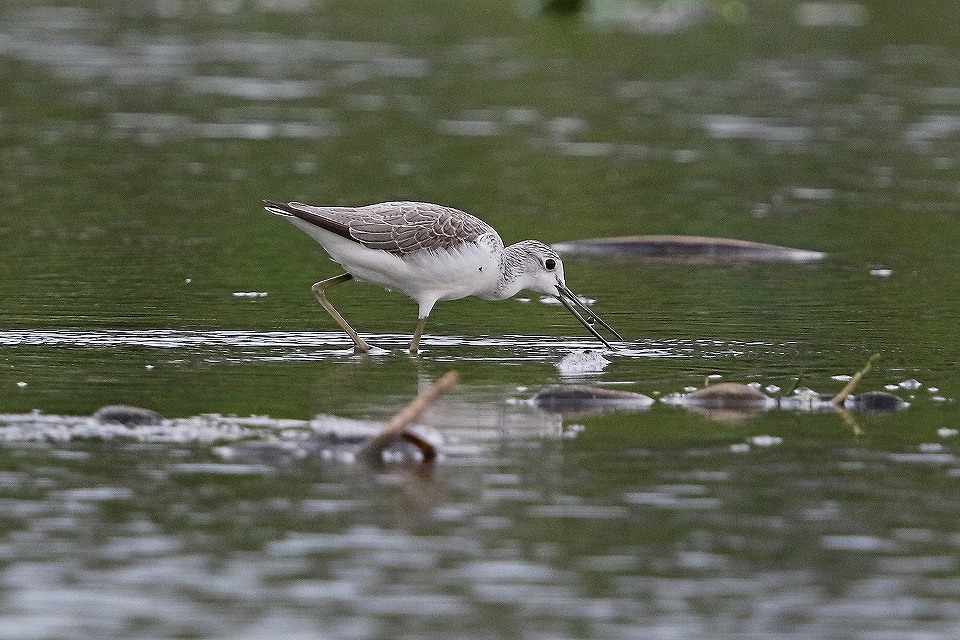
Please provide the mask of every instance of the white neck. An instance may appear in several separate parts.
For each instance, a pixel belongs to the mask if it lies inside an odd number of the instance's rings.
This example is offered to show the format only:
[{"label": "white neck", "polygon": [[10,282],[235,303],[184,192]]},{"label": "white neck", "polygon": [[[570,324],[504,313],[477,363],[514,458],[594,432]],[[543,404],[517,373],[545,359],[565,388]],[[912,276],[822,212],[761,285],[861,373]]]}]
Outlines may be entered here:
[{"label": "white neck", "polygon": [[500,300],[512,297],[528,286],[526,275],[523,266],[527,255],[521,242],[505,247],[501,264],[501,277],[497,284],[496,290],[491,299]]}]

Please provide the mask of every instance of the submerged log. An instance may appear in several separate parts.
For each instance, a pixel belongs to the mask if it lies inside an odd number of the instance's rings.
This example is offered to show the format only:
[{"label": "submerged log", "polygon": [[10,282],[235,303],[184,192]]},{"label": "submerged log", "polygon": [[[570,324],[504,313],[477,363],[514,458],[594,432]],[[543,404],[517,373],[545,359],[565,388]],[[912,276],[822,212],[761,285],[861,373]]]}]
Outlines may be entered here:
[{"label": "submerged log", "polygon": [[673,264],[707,264],[753,262],[804,262],[820,260],[826,257],[825,253],[737,239],[676,235],[641,235],[592,239],[557,243],[552,247],[562,254],[629,258],[649,262]]}]

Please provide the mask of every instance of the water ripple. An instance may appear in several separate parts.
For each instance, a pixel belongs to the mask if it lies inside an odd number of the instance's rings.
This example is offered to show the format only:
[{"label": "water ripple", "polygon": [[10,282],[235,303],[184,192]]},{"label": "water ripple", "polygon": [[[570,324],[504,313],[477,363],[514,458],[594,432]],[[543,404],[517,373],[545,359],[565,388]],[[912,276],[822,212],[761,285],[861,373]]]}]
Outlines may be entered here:
[{"label": "water ripple", "polygon": [[[353,354],[349,340],[340,332],[217,330],[206,331],[162,329],[130,330],[17,329],[0,331],[0,347],[58,347],[92,349],[135,347],[203,352],[212,350],[237,349],[242,355],[224,355],[213,360],[225,362],[316,360]],[[588,338],[505,335],[501,336],[426,336],[421,344],[426,355],[445,357],[447,349],[470,347],[472,352],[456,353],[457,359],[490,361],[531,360],[554,360],[558,355],[595,350],[594,342]],[[791,345],[756,341],[675,338],[662,340],[647,339],[620,343],[609,356],[652,358],[728,357],[756,353],[783,353]],[[404,351],[411,337],[406,334],[373,334],[368,341],[389,350]],[[478,349],[498,349],[500,354],[476,353]],[[248,350],[268,350],[255,353]]]}]

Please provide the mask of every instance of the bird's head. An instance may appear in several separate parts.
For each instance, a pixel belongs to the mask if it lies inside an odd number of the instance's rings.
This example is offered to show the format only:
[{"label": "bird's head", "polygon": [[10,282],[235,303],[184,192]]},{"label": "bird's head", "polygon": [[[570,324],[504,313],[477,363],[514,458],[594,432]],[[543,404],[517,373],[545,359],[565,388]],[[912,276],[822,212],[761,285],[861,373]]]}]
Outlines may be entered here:
[{"label": "bird's head", "polygon": [[564,271],[562,260],[555,250],[540,242],[532,239],[518,244],[522,261],[522,266],[520,271],[524,289],[553,296],[557,295],[559,288],[565,288]]},{"label": "bird's head", "polygon": [[608,341],[599,334],[594,325],[599,324],[621,340],[621,336],[596,314],[575,294],[566,286],[562,260],[555,250],[538,241],[530,240],[515,244],[514,246],[522,261],[519,277],[522,281],[521,288],[553,296],[563,304],[566,309],[580,321],[583,326],[608,347],[612,348]]}]

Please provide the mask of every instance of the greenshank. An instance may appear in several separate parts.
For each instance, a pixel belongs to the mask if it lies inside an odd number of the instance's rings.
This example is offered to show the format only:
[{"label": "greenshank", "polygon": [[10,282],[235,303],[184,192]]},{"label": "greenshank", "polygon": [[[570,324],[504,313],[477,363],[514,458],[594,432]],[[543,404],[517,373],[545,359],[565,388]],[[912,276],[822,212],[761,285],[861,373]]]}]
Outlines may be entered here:
[{"label": "greenshank", "polygon": [[368,352],[370,347],[345,320],[327,299],[326,292],[333,286],[353,279],[378,285],[388,290],[401,292],[418,303],[419,314],[409,351],[415,355],[429,315],[436,302],[474,296],[487,300],[502,300],[513,296],[524,289],[555,297],[599,340],[609,348],[613,347],[593,326],[598,324],[622,341],[619,335],[566,286],[562,261],[555,251],[541,242],[529,240],[506,246],[493,228],[475,216],[453,208],[422,202],[387,202],[358,207],[323,207],[294,202],[285,203],[263,200],[263,206],[269,212],[285,218],[316,240],[347,272],[313,284],[312,291],[317,300],[352,340],[358,353]]}]

